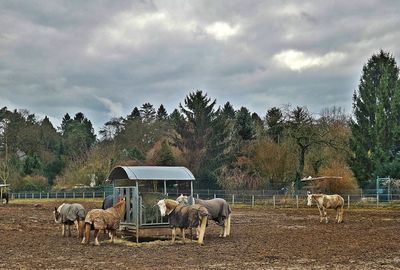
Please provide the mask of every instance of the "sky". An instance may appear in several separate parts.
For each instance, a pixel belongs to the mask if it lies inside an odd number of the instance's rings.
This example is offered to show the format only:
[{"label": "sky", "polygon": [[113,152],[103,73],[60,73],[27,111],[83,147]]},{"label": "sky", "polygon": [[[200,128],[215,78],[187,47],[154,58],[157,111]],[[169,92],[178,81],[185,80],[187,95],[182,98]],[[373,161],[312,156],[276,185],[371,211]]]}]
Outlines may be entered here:
[{"label": "sky", "polygon": [[400,1],[307,1],[225,0],[189,1],[185,0],[121,1],[70,1],[2,0],[0,4],[0,107],[6,106],[10,109],[26,109],[40,120],[47,115],[55,127],[59,126],[63,116],[68,113],[72,116],[81,111],[92,122],[97,132],[112,117],[125,117],[135,108],[149,101],[156,109],[162,104],[170,114],[190,93],[200,89],[220,107],[229,101],[237,110],[243,106],[263,118],[269,108],[288,105],[305,106],[316,116],[323,108],[340,107],[349,115],[352,111],[352,94],[358,86],[363,66],[372,55],[383,49],[400,61]]}]

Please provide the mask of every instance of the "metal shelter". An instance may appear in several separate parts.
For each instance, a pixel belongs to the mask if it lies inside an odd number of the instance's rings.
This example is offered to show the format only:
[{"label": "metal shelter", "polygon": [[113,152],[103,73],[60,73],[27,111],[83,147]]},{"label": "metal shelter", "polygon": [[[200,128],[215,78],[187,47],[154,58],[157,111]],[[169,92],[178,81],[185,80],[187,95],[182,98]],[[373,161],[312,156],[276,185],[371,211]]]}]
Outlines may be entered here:
[{"label": "metal shelter", "polygon": [[107,180],[112,183],[113,186],[114,204],[120,195],[126,198],[126,214],[121,222],[120,229],[122,233],[136,235],[136,240],[138,243],[140,237],[147,237],[165,235],[170,234],[169,227],[168,218],[161,218],[157,204],[158,200],[168,197],[175,198],[182,193],[193,195],[193,182],[195,179],[192,173],[186,167],[151,166],[118,166],[111,170]]}]

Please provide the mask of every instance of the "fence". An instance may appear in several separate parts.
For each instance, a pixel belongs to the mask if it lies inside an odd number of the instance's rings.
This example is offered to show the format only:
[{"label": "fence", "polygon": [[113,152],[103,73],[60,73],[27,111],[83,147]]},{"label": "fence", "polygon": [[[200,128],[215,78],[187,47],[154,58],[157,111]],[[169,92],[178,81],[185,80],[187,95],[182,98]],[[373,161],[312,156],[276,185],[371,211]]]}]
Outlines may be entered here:
[{"label": "fence", "polygon": [[[259,206],[278,208],[288,207],[289,208],[296,208],[306,206],[307,198],[306,193],[302,193],[298,195],[291,195],[281,191],[266,190],[248,191],[205,190],[194,190],[194,198],[210,199],[213,198],[223,198],[231,204],[247,205],[252,207]],[[371,192],[362,191],[355,193],[342,194],[346,205],[349,209],[350,207],[393,206],[400,205],[400,193],[380,194]],[[53,192],[33,192],[11,193],[11,199],[71,199],[100,198],[104,199],[107,195],[112,194],[112,190],[102,191],[86,191]],[[171,198],[180,195],[171,192],[167,195]]]}]

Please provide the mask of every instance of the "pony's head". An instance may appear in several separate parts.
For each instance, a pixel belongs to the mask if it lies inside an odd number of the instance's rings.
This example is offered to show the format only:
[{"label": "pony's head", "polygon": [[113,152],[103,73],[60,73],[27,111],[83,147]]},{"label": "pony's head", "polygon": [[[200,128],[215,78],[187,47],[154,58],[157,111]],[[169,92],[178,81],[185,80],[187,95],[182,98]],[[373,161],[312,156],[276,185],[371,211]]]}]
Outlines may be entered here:
[{"label": "pony's head", "polygon": [[308,190],[307,195],[307,206],[311,206],[312,204],[312,195]]},{"label": "pony's head", "polygon": [[65,203],[61,204],[58,208],[55,207],[53,212],[54,218],[55,223],[61,223],[61,213],[60,213],[62,206],[64,206]]},{"label": "pony's head", "polygon": [[176,202],[180,204],[188,205],[188,196],[184,196],[182,193],[178,198],[177,196]]},{"label": "pony's head", "polygon": [[157,204],[159,207],[160,212],[162,217],[163,217],[170,214],[175,208],[178,204],[176,201],[169,199],[161,199],[163,200],[159,200]]}]

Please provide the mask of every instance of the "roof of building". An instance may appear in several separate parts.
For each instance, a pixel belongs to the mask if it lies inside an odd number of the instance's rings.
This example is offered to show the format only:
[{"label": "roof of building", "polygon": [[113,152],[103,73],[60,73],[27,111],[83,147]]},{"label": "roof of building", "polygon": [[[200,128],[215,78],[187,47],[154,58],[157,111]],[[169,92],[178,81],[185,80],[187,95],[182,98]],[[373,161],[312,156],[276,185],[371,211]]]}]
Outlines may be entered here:
[{"label": "roof of building", "polygon": [[140,180],[175,180],[180,181],[189,180],[191,181],[196,180],[190,170],[185,167],[158,166],[118,166],[111,170],[107,180],[111,181],[119,179]]}]

